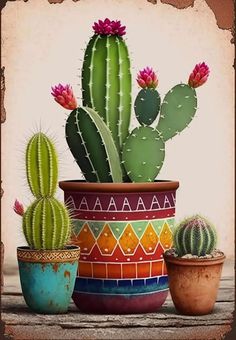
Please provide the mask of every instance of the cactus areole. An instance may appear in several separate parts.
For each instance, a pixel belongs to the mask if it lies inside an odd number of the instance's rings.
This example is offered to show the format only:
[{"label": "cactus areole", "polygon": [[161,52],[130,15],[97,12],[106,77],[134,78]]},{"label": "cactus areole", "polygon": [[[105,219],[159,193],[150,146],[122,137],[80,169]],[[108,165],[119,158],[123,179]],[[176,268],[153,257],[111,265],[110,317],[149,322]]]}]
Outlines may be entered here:
[{"label": "cactus areole", "polygon": [[[130,129],[132,93],[131,65],[127,43],[124,39],[126,28],[120,21],[107,19],[95,22],[93,26],[94,33],[90,39],[85,50],[82,68],[82,101],[77,108],[73,108],[66,121],[65,133],[68,146],[86,181],[64,181],[59,184],[65,195],[65,201],[73,212],[73,226],[71,242],[81,246],[81,258],[73,298],[80,310],[86,312],[119,313],[155,312],[166,299],[168,288],[166,269],[162,257],[164,251],[172,246],[172,234],[174,223],[176,193],[179,183],[174,181],[161,181],[156,179],[163,165],[165,156],[165,143],[186,128],[194,117],[197,107],[196,87],[202,85],[210,74],[205,64],[199,64],[191,74],[188,84],[178,84],[163,97],[157,90],[159,79],[153,67],[146,67],[138,73],[136,79],[140,88],[134,103],[134,112],[137,119],[135,129]],[[58,103],[68,110],[68,103],[74,105],[72,87],[66,84],[65,89],[60,84],[54,88],[53,96]]]}]

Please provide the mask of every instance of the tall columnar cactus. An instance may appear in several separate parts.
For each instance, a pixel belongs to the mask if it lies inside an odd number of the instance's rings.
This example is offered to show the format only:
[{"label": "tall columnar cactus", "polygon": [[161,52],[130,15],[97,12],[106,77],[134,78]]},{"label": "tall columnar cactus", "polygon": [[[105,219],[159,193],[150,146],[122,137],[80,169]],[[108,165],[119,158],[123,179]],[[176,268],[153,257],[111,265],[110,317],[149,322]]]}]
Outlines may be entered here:
[{"label": "tall columnar cactus", "polygon": [[161,112],[159,121],[157,126],[157,130],[165,141],[173,137],[187,127],[192,120],[196,112],[197,108],[197,99],[196,92],[195,88],[200,86],[207,80],[209,73],[209,68],[205,63],[201,63],[197,64],[190,76],[188,84],[179,84],[172,88],[166,95],[161,106]]},{"label": "tall columnar cactus", "polygon": [[71,231],[71,223],[70,214],[66,207],[52,196],[55,194],[58,178],[58,164],[56,151],[54,146],[50,139],[40,131],[32,137],[27,145],[26,154],[26,168],[28,183],[31,190],[36,199],[24,212],[23,205],[16,200],[14,207],[15,212],[23,217],[23,231],[27,242],[32,249],[61,249],[65,246],[69,239]]},{"label": "tall columnar cactus", "polygon": [[191,217],[186,219],[179,224],[176,228],[174,235],[174,246],[176,249],[178,255],[181,256],[189,254],[200,256],[204,256],[211,253],[214,249],[217,241],[215,228],[204,218],[198,215]]},{"label": "tall columnar cactus", "polygon": [[103,21],[99,20],[99,22],[94,24],[93,28],[95,33],[90,40],[85,52],[83,67],[82,71],[83,105],[94,109],[104,120],[111,132],[118,150],[122,147],[123,142],[127,136],[130,121],[131,109],[131,83],[130,62],[127,47],[122,37],[125,33],[125,27],[121,25],[119,21],[112,21],[106,19]]},{"label": "tall columnar cactus", "polygon": [[[131,83],[130,62],[127,47],[123,38],[125,31],[125,26],[121,26],[120,21],[113,21],[106,19],[93,23],[94,34],[90,40],[85,51],[82,74],[83,107],[78,107],[71,86],[59,84],[52,89],[52,94],[57,102],[66,109],[73,110],[67,119],[66,128],[66,137],[68,145],[86,180],[92,182],[123,182],[132,181],[136,182],[154,181],[163,164],[165,153],[165,142],[186,128],[194,117],[197,107],[196,87],[200,86],[207,80],[209,73],[209,67],[204,63],[197,64],[189,78],[188,84],[178,84],[167,93],[162,103],[160,96],[156,89],[158,82],[157,76],[151,67],[147,67],[140,71],[136,79],[141,88],[135,100],[134,108],[136,116],[141,126],[135,129],[129,134],[129,130],[131,103]],[[161,112],[158,123],[155,129],[148,127],[156,120],[161,106]]]},{"label": "tall columnar cactus", "polygon": [[67,120],[66,125],[66,138],[70,149],[76,161],[80,167],[86,180],[93,182],[122,182],[122,173],[119,156],[110,131],[100,116],[92,109],[87,107],[85,108],[80,107],[72,111]]},{"label": "tall columnar cactus", "polygon": [[159,113],[160,107],[160,103],[161,101],[160,96],[156,89],[158,82],[157,75],[153,72],[152,68],[147,67],[140,71],[137,78],[137,83],[141,86],[142,90],[140,90],[136,98],[134,106],[136,117],[141,125],[151,125],[154,121]]},{"label": "tall columnar cactus", "polygon": [[44,196],[50,196],[54,195],[57,186],[58,170],[58,164],[57,157],[54,145],[46,135],[40,132],[34,135],[30,140],[27,146],[26,155],[26,170],[28,183],[30,188],[33,195],[37,198]]}]

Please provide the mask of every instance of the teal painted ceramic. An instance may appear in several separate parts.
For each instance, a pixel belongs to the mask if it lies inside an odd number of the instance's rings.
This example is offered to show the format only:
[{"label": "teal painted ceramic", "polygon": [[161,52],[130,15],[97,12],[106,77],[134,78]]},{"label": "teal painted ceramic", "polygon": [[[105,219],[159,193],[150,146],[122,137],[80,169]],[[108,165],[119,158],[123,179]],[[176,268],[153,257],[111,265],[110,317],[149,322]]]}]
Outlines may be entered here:
[{"label": "teal painted ceramic", "polygon": [[76,276],[78,268],[78,261],[80,252],[79,247],[73,246],[69,246],[64,250],[33,250],[26,247],[17,247],[17,253],[18,261],[21,285],[24,298],[28,307],[37,313],[52,314],[64,313],[67,312],[71,297],[74,288]]}]

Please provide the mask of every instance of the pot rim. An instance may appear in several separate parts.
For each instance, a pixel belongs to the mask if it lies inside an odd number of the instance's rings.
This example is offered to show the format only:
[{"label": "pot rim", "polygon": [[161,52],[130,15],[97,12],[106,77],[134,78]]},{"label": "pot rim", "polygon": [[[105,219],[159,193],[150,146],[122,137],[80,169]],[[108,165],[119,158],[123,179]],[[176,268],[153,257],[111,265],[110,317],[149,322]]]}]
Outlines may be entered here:
[{"label": "pot rim", "polygon": [[179,186],[179,181],[164,180],[160,180],[153,182],[128,183],[97,183],[87,182],[83,180],[67,180],[65,181],[59,181],[59,187],[64,191],[69,191],[92,192],[107,192],[113,193],[136,192],[155,192],[168,191],[177,190]]},{"label": "pot rim", "polygon": [[224,253],[222,251],[222,255],[212,258],[194,258],[190,259],[179,257],[174,257],[173,255],[169,255],[164,253],[163,256],[164,260],[169,263],[174,264],[181,266],[208,266],[212,265],[221,264],[223,263],[226,257]]},{"label": "pot rim", "polygon": [[28,262],[41,263],[48,263],[69,262],[73,262],[79,260],[80,252],[80,247],[76,245],[67,245],[65,249],[46,250],[40,249],[41,250],[36,249],[32,249],[28,246],[21,246],[17,247],[17,257],[18,261]]}]

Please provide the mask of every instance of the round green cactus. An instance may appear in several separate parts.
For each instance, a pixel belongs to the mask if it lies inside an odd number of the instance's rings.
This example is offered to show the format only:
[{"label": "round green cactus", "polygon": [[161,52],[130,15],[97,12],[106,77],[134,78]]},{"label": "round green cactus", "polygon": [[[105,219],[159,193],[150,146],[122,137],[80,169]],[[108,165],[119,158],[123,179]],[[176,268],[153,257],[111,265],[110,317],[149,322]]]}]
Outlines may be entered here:
[{"label": "round green cactus", "polygon": [[26,170],[28,183],[31,191],[33,195],[37,198],[44,196],[53,196],[55,192],[57,187],[58,169],[58,165],[57,156],[54,145],[46,135],[41,132],[34,135],[30,140],[27,146],[26,155]]},{"label": "round green cactus", "polygon": [[36,249],[45,249],[49,250],[56,249],[61,249],[65,246],[69,239],[71,231],[71,225],[69,213],[65,206],[58,201],[54,198],[47,198],[43,197],[36,200],[29,206],[23,216],[23,231],[28,244],[31,248]]},{"label": "round green cactus", "polygon": [[215,248],[217,240],[216,232],[214,227],[204,218],[198,215],[190,217],[182,221],[176,228],[174,235],[174,246],[178,255],[181,256],[189,254],[200,256],[204,256],[211,253]]},{"label": "round green cactus", "polygon": [[151,125],[155,120],[159,112],[160,108],[160,103],[161,101],[159,93],[154,89],[152,88],[145,88],[141,90],[140,90],[136,98],[134,106],[136,117],[140,124],[143,125]]}]

